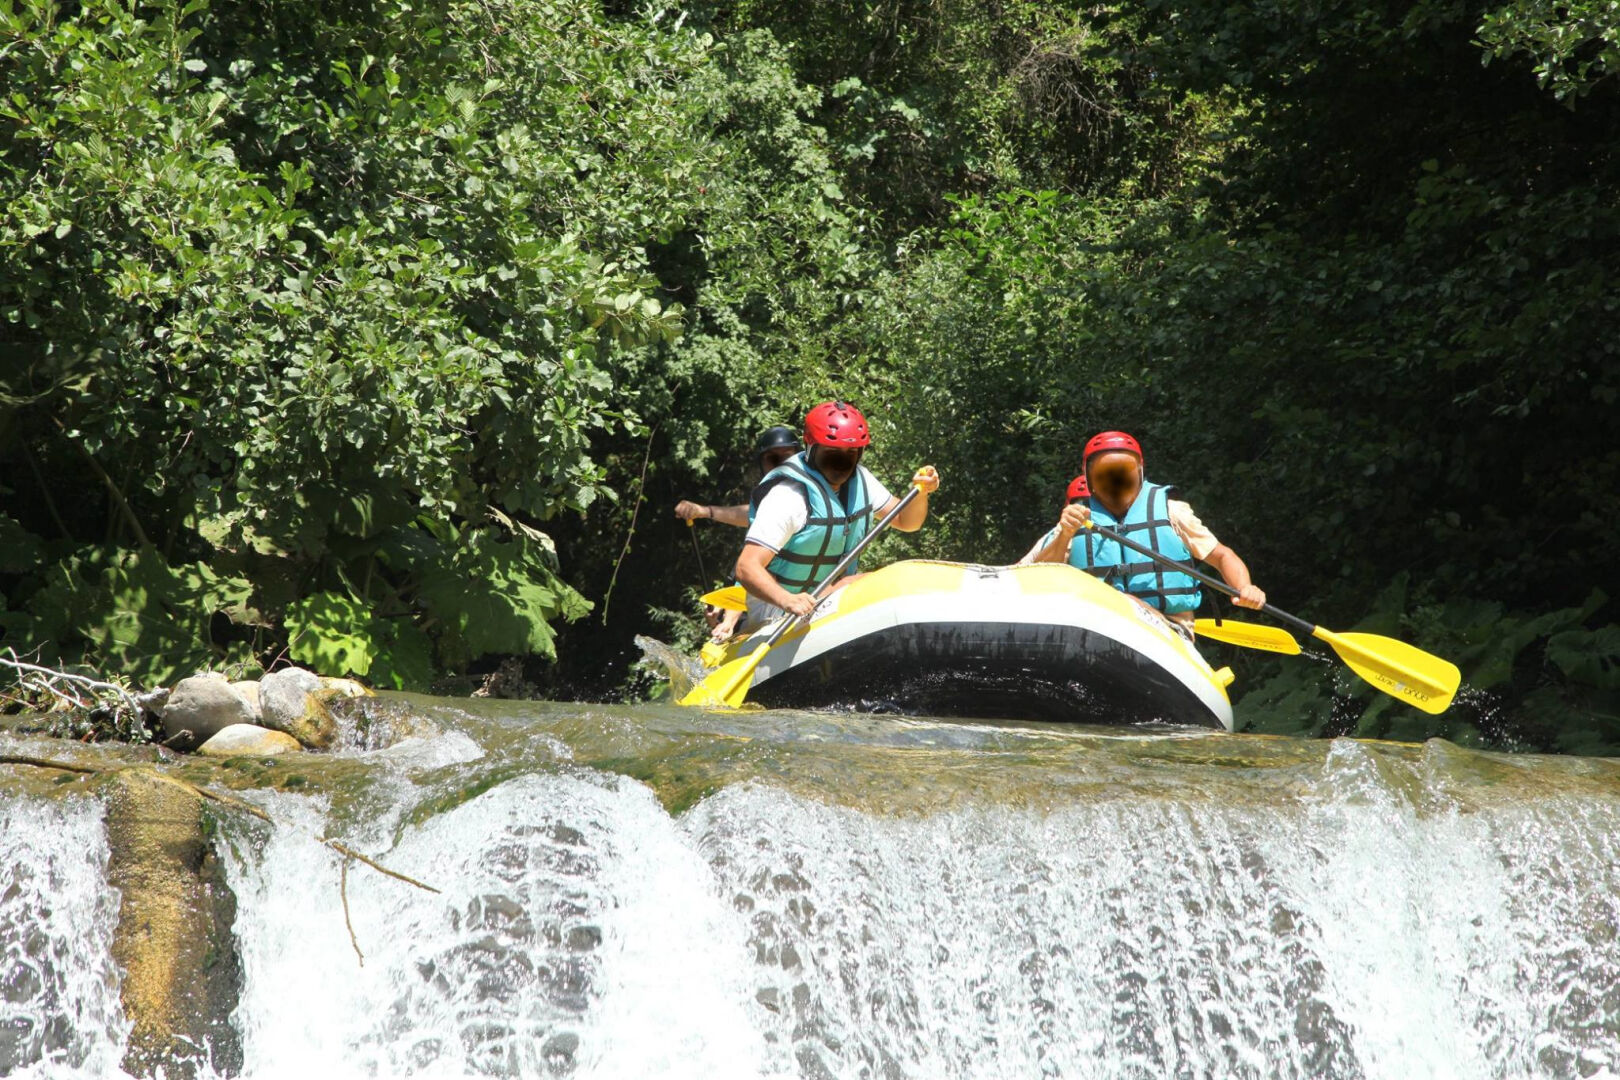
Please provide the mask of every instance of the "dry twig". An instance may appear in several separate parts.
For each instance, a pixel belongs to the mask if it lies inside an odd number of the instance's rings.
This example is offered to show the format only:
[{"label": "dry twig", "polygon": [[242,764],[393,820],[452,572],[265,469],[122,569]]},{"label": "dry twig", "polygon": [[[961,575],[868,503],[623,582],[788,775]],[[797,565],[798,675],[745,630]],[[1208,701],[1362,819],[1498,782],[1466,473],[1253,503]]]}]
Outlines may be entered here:
[{"label": "dry twig", "polygon": [[357,956],[359,966],[364,967],[364,956],[358,944],[351,919],[346,889],[347,875],[349,860],[345,858],[340,864],[340,894],[346,927],[353,948]]},{"label": "dry twig", "polygon": [[[114,710],[125,709],[132,720],[141,717],[142,707],[137,699],[125,686],[79,674],[54,669],[20,660],[14,649],[8,649],[0,657],[0,664],[16,671],[16,686],[22,698],[48,696],[57,705],[84,710],[101,703]],[[89,699],[81,695],[79,688],[89,695]],[[66,688],[57,685],[59,681],[68,684]],[[112,698],[112,703],[102,700]]]}]

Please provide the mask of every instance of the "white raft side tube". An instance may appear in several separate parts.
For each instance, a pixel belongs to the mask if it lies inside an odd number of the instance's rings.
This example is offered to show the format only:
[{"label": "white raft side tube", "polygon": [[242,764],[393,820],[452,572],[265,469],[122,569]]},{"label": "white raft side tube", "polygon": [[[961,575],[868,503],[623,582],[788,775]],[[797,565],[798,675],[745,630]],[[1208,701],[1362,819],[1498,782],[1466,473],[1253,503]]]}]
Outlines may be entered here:
[{"label": "white raft side tube", "polygon": [[1127,616],[1089,602],[1077,594],[1023,592],[1012,575],[966,572],[959,591],[901,595],[870,602],[847,614],[839,614],[816,621],[807,632],[778,643],[756,668],[755,685],[859,638],[908,623],[1026,622],[1031,624],[1068,626],[1099,634],[1146,657],[1188,689],[1229,732],[1235,723],[1230,702],[1215,680],[1207,662],[1172,630],[1161,630],[1148,620],[1157,618],[1151,611]]}]

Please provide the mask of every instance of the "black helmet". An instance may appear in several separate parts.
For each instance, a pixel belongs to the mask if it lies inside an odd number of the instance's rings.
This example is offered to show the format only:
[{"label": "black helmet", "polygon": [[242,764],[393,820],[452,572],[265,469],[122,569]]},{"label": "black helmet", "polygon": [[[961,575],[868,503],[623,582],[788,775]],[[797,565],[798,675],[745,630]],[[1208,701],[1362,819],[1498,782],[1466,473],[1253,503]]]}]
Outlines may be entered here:
[{"label": "black helmet", "polygon": [[770,451],[778,449],[791,449],[795,451],[802,449],[799,437],[795,431],[785,426],[773,426],[762,431],[756,442],[755,454],[758,458]]}]

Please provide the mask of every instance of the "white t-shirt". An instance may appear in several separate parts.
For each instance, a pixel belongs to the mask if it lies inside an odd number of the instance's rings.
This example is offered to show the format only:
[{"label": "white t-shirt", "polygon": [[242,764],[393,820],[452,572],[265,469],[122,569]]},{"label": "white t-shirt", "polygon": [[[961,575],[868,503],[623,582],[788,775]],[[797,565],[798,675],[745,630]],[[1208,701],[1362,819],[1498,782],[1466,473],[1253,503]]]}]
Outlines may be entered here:
[{"label": "white t-shirt", "polygon": [[[784,482],[776,486],[763,498],[745,537],[745,543],[754,543],[777,553],[809,520],[809,504],[800,490]],[[877,515],[893,497],[889,490],[863,465],[859,467],[873,515]],[[784,614],[782,609],[749,593],[748,598],[748,626],[758,628]]]},{"label": "white t-shirt", "polygon": [[[745,537],[745,543],[755,543],[777,553],[798,532],[808,523],[809,505],[803,493],[789,483],[778,483],[763,499]],[[888,489],[863,465],[858,467],[866,488],[867,495],[873,514],[877,514],[893,497]]]}]

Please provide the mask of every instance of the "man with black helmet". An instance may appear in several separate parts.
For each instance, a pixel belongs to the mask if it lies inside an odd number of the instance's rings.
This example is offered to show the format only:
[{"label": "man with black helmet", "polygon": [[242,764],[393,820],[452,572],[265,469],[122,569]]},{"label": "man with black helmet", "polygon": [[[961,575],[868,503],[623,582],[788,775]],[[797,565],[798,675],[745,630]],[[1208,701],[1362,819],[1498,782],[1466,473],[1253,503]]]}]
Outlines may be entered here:
[{"label": "man with black helmet", "polygon": [[[801,449],[799,438],[791,428],[778,425],[766,429],[759,434],[754,450],[763,477],[790,458]],[[748,504],[732,505],[708,505],[682,500],[675,506],[675,515],[691,525],[697,520],[705,519],[746,529],[749,523]],[[718,643],[730,640],[742,624],[743,612],[705,605],[704,616],[712,640]]]},{"label": "man with black helmet", "polygon": [[[751,495],[749,531],[735,567],[735,576],[749,594],[749,621],[757,627],[785,612],[808,617],[818,604],[810,595],[874,523],[900,502],[860,462],[871,439],[865,417],[851,404],[837,400],[817,405],[805,418],[805,440],[810,447],[768,473]],[[931,466],[923,466],[911,479],[922,492],[895,517],[892,527],[909,532],[920,528],[928,514],[927,496],[939,486],[938,472]]]},{"label": "man with black helmet", "polygon": [[[762,431],[756,442],[755,453],[763,477],[802,449],[798,436],[793,430],[785,426],[773,426]],[[745,528],[749,525],[748,505],[710,505],[681,500],[674,507],[675,516],[686,521],[709,519],[724,524]]]}]

